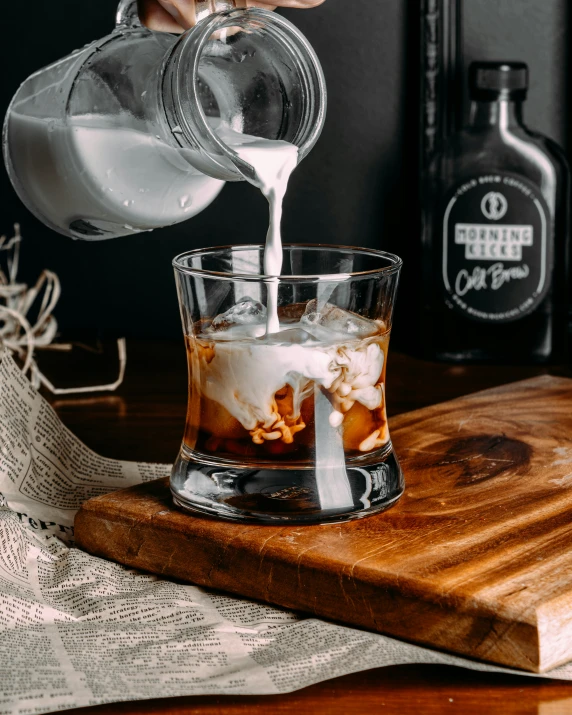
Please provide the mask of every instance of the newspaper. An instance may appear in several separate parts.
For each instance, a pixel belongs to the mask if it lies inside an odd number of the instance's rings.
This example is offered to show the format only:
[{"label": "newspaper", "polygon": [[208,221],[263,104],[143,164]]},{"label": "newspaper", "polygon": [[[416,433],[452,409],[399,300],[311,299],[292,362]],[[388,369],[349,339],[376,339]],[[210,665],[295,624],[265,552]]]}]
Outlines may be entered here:
[{"label": "newspaper", "polygon": [[337,676],[381,666],[409,663],[446,664],[481,670],[572,680],[572,665],[563,666],[543,676],[532,675],[463,659],[379,635],[295,614],[288,611],[143,574],[90,555],[73,547],[73,517],[82,500],[123,487],[169,474],[169,466],[115,461],[103,458],[84,446],[61,422],[51,407],[25,378],[7,352],[0,361],[0,713],[30,715],[110,702],[185,695],[218,695],[275,694],[293,691]]}]

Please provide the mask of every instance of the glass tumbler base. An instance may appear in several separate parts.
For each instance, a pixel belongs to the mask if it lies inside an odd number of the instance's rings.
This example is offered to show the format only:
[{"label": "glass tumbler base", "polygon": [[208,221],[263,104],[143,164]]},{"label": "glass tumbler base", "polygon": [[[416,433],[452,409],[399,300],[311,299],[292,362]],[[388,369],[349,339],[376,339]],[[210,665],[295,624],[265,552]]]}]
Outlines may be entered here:
[{"label": "glass tumbler base", "polygon": [[181,453],[174,466],[171,478],[171,489],[175,505],[190,512],[234,521],[269,524],[321,524],[362,518],[388,508],[398,500],[404,491],[404,478],[395,454],[391,451],[378,462],[359,466],[344,465],[340,468],[320,470],[316,469],[242,468],[231,466],[204,464]]}]

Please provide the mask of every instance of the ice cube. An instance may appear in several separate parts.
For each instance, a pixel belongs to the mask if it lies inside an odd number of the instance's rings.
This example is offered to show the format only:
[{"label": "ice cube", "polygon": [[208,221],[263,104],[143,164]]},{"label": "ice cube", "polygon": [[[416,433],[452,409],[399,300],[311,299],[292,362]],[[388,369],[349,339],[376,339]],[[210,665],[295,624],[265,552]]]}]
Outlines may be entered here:
[{"label": "ice cube", "polygon": [[257,301],[247,296],[245,296],[225,312],[215,317],[210,326],[212,330],[223,330],[238,325],[246,325],[261,324],[265,322],[267,314],[266,307]]},{"label": "ice cube", "polygon": [[378,324],[374,321],[362,317],[352,312],[348,311],[327,303],[318,311],[317,306],[317,302],[315,299],[308,302],[305,312],[300,322],[307,325],[310,329],[313,327],[320,327],[347,337],[362,339],[372,336],[378,333],[380,329]]}]

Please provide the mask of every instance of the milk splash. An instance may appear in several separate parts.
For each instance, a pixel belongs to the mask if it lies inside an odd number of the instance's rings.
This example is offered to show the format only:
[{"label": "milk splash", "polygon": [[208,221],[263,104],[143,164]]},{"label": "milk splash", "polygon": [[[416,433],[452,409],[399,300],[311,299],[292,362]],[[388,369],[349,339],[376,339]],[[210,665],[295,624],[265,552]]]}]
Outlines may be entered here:
[{"label": "milk splash", "polygon": [[264,256],[264,274],[273,277],[267,286],[267,313],[266,334],[278,333],[280,329],[278,315],[278,290],[283,258],[281,232],[282,207],[290,176],[298,164],[298,148],[289,142],[277,140],[270,140],[239,133],[227,128],[217,129],[217,135],[244,161],[254,167],[255,179],[248,181],[258,187],[269,202],[270,218]]},{"label": "milk splash", "polygon": [[[267,309],[248,298],[214,319],[205,344],[213,340],[214,354],[201,367],[200,373],[204,379],[200,389],[204,396],[222,405],[251,435],[255,444],[280,435],[287,442],[292,441],[292,427],[299,427],[300,405],[311,394],[316,393],[316,405],[321,404],[324,390],[329,394],[327,409],[322,410],[328,424],[335,429],[341,426],[347,414],[357,401],[370,411],[379,410],[383,403],[381,380],[385,355],[379,341],[386,328],[380,323],[365,319],[324,302],[318,314],[318,300],[310,301],[299,323],[280,324],[278,313],[278,291],[283,259],[281,233],[282,206],[290,176],[298,163],[298,148],[293,144],[246,135],[219,124],[213,128],[221,140],[253,168],[255,177],[249,182],[259,188],[269,202],[270,218],[264,257],[264,273],[272,277],[267,285]],[[288,425],[276,411],[275,394],[287,384],[293,392],[292,424]],[[368,436],[366,451],[386,443],[387,437],[378,431]],[[336,462],[343,463],[343,449],[340,444]],[[321,442],[326,443],[332,434],[324,434]],[[326,429],[321,419],[319,430]]]}]

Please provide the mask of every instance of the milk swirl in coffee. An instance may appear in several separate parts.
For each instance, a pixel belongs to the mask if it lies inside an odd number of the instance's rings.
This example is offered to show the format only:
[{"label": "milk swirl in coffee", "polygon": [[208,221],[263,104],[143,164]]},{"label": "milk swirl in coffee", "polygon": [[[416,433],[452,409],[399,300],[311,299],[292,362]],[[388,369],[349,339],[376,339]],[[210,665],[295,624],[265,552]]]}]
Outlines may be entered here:
[{"label": "milk swirl in coffee", "polygon": [[[332,433],[341,434],[345,453],[361,454],[384,447],[389,441],[384,394],[385,358],[390,334],[382,321],[372,321],[324,302],[320,306],[316,300],[278,308],[278,280],[282,267],[282,246],[280,228],[283,201],[289,178],[297,163],[297,148],[287,142],[266,140],[218,128],[219,137],[255,170],[253,182],[267,198],[270,206],[270,223],[264,257],[265,274],[276,279],[267,284],[267,306],[250,296],[245,296],[226,312],[214,318],[210,324],[196,325],[196,334],[187,338],[192,383],[185,441],[189,448],[234,459],[238,456],[297,461],[311,457],[319,441],[331,439]],[[324,397],[328,400],[327,420],[315,420],[316,403]]]}]

